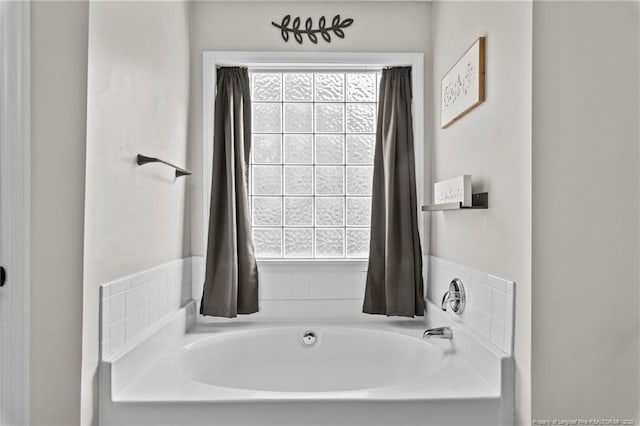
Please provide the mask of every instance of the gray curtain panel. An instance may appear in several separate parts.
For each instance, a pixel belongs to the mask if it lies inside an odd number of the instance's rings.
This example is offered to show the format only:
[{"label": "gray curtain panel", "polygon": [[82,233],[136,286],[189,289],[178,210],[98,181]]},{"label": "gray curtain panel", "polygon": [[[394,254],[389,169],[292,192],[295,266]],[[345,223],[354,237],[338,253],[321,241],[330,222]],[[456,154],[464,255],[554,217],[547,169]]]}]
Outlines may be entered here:
[{"label": "gray curtain panel", "polygon": [[205,279],[200,311],[203,315],[227,317],[234,317],[238,314],[250,314],[258,311],[258,273],[251,231],[247,192],[251,137],[251,115],[250,86],[247,68],[218,68],[217,94],[215,99],[214,140],[211,197]]},{"label": "gray curtain panel", "polygon": [[364,313],[392,316],[422,316],[424,312],[422,267],[422,256],[418,228],[414,149],[411,102],[412,98],[411,69],[406,67],[383,69],[379,92],[379,106],[374,161],[370,251],[363,309]]}]

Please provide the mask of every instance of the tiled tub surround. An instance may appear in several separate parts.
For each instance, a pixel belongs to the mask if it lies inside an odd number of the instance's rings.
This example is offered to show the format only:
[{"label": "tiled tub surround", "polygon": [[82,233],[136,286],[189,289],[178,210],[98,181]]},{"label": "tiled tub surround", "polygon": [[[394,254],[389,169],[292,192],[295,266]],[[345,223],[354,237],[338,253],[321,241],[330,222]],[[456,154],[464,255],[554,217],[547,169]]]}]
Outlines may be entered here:
[{"label": "tiled tub surround", "polygon": [[499,278],[481,271],[440,258],[433,256],[428,256],[428,275],[427,298],[439,307],[443,296],[448,289],[450,282],[455,278],[459,278],[463,283],[467,299],[465,310],[461,315],[454,314],[448,309],[447,316],[462,327],[466,327],[479,338],[492,345],[509,355],[513,353],[513,346],[514,296],[515,286],[514,282]]},{"label": "tiled tub surround", "polygon": [[[201,291],[204,271],[201,258],[193,258],[176,265],[169,264],[124,280],[109,284],[109,297],[143,287],[142,294],[154,294],[152,289],[165,289],[168,309],[155,323],[131,336],[121,347],[102,359],[100,367],[100,425],[222,424],[227,425],[339,425],[354,424],[385,425],[482,425],[505,426],[513,424],[513,358],[491,340],[491,319],[488,332],[481,333],[473,315],[461,319],[440,311],[439,306],[429,301],[425,319],[390,318],[360,314],[367,264],[343,263],[316,263],[312,272],[306,263],[261,263],[260,313],[231,320],[204,318],[195,314],[196,304],[192,302],[178,309],[178,289],[192,288],[196,300]],[[305,356],[310,349],[301,347],[295,336],[308,330],[318,331],[320,337],[318,349],[324,344],[331,355],[313,362],[336,363],[335,368],[352,364],[372,362],[386,350],[383,342],[373,351],[351,353],[343,346],[334,349],[323,336],[347,333],[356,348],[370,346],[378,333],[389,333],[411,341],[407,347],[418,344],[432,345],[439,356],[427,380],[418,379],[394,385],[345,391],[299,392],[242,389],[242,385],[218,386],[190,374],[191,350],[208,344],[223,345],[229,340],[246,347],[240,351],[247,357],[252,351],[275,353],[289,351],[286,355],[295,359]],[[452,276],[464,280],[469,296],[468,313],[476,302],[491,317],[500,317],[500,310],[492,308],[490,295],[486,302],[479,302],[472,271],[439,259],[429,260],[430,281],[436,286],[430,297],[438,302]],[[453,327],[453,341],[434,339],[422,342],[424,327]],[[146,302],[126,316],[126,295],[124,320],[148,307],[165,298],[157,296],[140,296]],[[282,336],[294,328],[291,339],[271,348],[266,346],[278,340],[267,338],[271,334]],[[358,377],[358,369],[354,367],[339,374]],[[491,278],[491,284],[505,294],[509,291]],[[240,357],[226,357],[225,363],[240,362]],[[244,371],[242,364],[228,366],[230,370]],[[417,372],[424,361],[418,357],[414,361]],[[274,370],[265,365],[265,381]],[[213,378],[205,369],[198,374]],[[332,365],[322,365],[329,372]],[[255,336],[261,337],[258,347]]]},{"label": "tiled tub surround", "polygon": [[100,290],[100,324],[101,358],[106,359],[133,346],[156,329],[158,325],[168,318],[191,300],[192,276],[192,265],[191,258],[186,258],[167,263],[154,268],[101,285]]},{"label": "tiled tub surround", "polygon": [[[258,261],[259,279],[259,313],[249,316],[253,319],[287,319],[314,318],[318,319],[359,318],[364,316],[361,312],[366,280],[367,262],[356,260],[268,260]],[[204,277],[203,257],[193,257],[193,297],[199,305]],[[219,319],[199,316],[198,320],[204,322],[219,321]]]}]

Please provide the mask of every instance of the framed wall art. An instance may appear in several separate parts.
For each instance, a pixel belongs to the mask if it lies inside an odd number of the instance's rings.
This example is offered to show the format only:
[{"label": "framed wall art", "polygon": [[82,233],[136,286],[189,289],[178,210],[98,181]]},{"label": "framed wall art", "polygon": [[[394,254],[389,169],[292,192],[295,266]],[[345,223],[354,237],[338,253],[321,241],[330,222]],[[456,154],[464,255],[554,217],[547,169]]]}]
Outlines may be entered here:
[{"label": "framed wall art", "polygon": [[441,83],[441,128],[447,128],[485,100],[485,37],[480,37],[474,43],[442,78]]}]

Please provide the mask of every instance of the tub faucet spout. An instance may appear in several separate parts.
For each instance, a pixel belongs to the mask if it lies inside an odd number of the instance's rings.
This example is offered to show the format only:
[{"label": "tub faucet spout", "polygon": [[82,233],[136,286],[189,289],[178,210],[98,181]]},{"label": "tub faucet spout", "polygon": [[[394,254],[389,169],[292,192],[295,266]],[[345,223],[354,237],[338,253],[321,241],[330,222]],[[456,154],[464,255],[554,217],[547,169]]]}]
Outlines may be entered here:
[{"label": "tub faucet spout", "polygon": [[427,329],[423,334],[423,340],[427,340],[433,337],[433,338],[452,339],[453,335],[452,331],[450,327],[439,327],[437,328]]}]

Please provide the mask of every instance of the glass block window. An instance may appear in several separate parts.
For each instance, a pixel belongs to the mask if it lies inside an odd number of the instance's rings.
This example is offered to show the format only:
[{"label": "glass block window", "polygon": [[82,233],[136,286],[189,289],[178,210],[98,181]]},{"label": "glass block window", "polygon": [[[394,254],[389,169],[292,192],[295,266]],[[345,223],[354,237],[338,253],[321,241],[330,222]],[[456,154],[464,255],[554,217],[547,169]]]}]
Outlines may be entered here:
[{"label": "glass block window", "polygon": [[343,72],[271,72],[255,71],[250,73],[252,89],[252,145],[250,165],[250,209],[257,258],[305,258],[309,259],[338,258],[362,259],[368,257],[370,231],[371,195],[379,81],[380,71],[363,70]]}]

